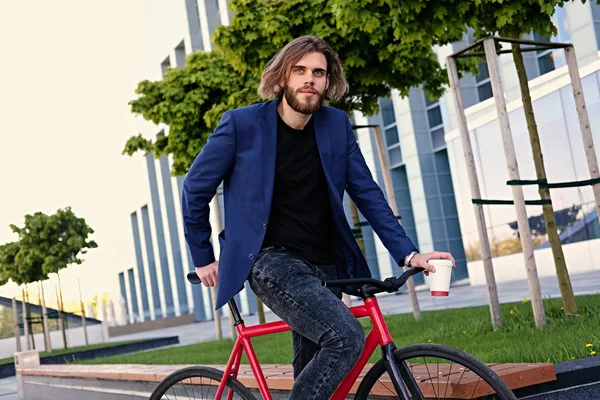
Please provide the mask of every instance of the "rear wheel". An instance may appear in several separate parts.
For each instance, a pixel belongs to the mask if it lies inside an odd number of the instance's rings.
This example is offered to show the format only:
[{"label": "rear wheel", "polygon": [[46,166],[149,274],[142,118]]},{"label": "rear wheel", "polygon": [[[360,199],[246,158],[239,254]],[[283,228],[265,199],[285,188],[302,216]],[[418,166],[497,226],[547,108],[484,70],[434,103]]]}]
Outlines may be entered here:
[{"label": "rear wheel", "polygon": [[[515,396],[502,379],[486,365],[472,356],[459,350],[446,346],[431,344],[422,344],[409,346],[395,350],[394,355],[395,361],[407,386],[410,400],[435,399],[487,399],[516,400]],[[387,372],[384,360],[380,360],[368,372],[363,379],[356,394],[354,399],[370,399],[403,398],[402,393],[398,394]]]},{"label": "rear wheel", "polygon": [[[224,372],[217,369],[206,367],[187,367],[174,372],[168,376],[159,384],[150,397],[150,400],[200,399],[207,400],[215,399],[218,386],[222,379]],[[222,400],[257,400],[250,391],[235,378],[229,377],[227,380],[225,389],[220,397]]]}]

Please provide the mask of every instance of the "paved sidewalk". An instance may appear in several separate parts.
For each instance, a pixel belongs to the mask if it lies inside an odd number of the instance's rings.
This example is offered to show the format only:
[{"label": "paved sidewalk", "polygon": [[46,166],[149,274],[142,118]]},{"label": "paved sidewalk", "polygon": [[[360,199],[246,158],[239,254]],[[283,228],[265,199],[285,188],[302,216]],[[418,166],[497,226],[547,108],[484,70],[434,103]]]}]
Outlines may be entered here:
[{"label": "paved sidewalk", "polygon": [[[417,288],[420,307],[424,311],[487,305],[488,301],[487,286],[483,285],[479,286],[461,285],[451,289],[450,296],[446,298],[430,296],[425,287]],[[193,324],[115,337],[109,340],[118,341],[154,337],[178,335],[180,340],[180,346],[215,339],[213,320]],[[498,283],[498,294],[501,303],[517,302],[530,297],[527,280]],[[587,273],[570,276],[575,294],[580,295],[600,293],[600,270]],[[386,315],[406,313],[410,312],[409,296],[405,294],[384,294],[379,297],[382,312]],[[540,281],[543,297],[561,297],[556,277],[542,277]],[[223,336],[230,337],[229,322],[228,318],[222,318]],[[246,325],[251,325],[259,323],[257,315],[243,316]],[[267,322],[279,320],[277,316],[267,310],[265,314]],[[360,304],[360,299],[356,299],[354,304]]]},{"label": "paved sidewalk", "polygon": [[8,378],[0,379],[0,400],[18,400],[16,377],[10,377]]},{"label": "paved sidewalk", "polygon": [[[450,296],[446,298],[431,297],[425,287],[417,288],[419,301],[422,310],[426,311],[487,305],[487,286],[479,286],[461,285],[452,288]],[[142,338],[172,336],[177,335],[180,339],[180,346],[215,339],[213,321],[205,322],[111,338],[110,341],[119,341]],[[498,292],[501,303],[516,302],[530,297],[527,281],[523,280],[498,284]],[[572,275],[571,280],[576,295],[595,294],[600,293],[600,270],[584,274]],[[405,313],[410,312],[409,297],[405,294],[388,294],[379,296],[380,303],[383,313],[387,315]],[[18,400],[16,377],[0,379],[0,400]],[[560,293],[556,277],[545,277],[540,279],[543,298],[553,297],[559,297]],[[224,336],[229,337],[229,320],[223,317],[222,322]],[[259,323],[256,315],[244,317],[245,322],[250,325]],[[279,319],[273,314],[267,311],[266,316],[267,321],[274,321]],[[358,298],[356,304],[361,303]]]}]

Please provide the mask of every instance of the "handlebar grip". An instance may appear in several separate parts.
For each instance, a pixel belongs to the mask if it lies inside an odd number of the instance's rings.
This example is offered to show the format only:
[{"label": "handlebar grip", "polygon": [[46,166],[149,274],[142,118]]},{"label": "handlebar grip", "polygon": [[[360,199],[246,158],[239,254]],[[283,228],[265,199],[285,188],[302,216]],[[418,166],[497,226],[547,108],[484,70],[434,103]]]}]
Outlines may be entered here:
[{"label": "handlebar grip", "polygon": [[201,282],[200,278],[198,276],[195,271],[194,271],[187,273],[187,279],[190,283],[195,284],[200,284]]}]

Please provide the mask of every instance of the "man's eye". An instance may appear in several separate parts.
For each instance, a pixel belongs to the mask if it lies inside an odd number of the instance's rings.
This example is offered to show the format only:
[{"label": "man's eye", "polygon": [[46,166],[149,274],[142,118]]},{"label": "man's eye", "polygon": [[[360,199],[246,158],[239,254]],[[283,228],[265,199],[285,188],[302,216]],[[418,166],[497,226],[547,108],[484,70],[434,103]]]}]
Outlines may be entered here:
[{"label": "man's eye", "polygon": [[324,71],[315,71],[315,75],[318,76],[322,76],[324,75]]},{"label": "man's eye", "polygon": [[294,72],[297,73],[301,73],[305,70],[302,68],[294,68]]}]

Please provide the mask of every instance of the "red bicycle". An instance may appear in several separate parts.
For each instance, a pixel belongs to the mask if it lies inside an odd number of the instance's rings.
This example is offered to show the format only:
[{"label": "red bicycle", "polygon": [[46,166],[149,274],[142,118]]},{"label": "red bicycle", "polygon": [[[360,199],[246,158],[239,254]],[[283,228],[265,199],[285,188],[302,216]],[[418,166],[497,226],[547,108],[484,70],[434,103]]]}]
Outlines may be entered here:
[{"label": "red bicycle", "polygon": [[[322,282],[326,286],[361,285],[363,305],[351,307],[351,311],[357,318],[368,317],[372,323],[372,329],[368,334],[363,352],[356,364],[337,388],[331,399],[339,400],[346,399],[373,352],[380,346],[383,358],[373,365],[363,378],[354,395],[354,399],[381,398],[418,399],[489,399],[516,400],[515,396],[501,378],[486,365],[469,354],[450,347],[434,344],[420,344],[396,348],[379,306],[376,293],[395,292],[406,283],[409,277],[423,271],[416,268],[410,268],[398,278],[389,278],[383,281],[372,279],[345,279]],[[224,394],[228,400],[235,398],[250,400],[257,399],[253,393],[236,379],[242,355],[245,351],[263,399],[268,400],[272,397],[250,339],[254,337],[278,333],[292,329],[281,321],[246,327],[235,302],[231,300],[228,304],[231,309],[238,335],[231,355],[224,371],[200,366],[184,368],[174,372],[163,380],[152,393],[150,400],[171,399],[221,399]],[[194,271],[188,274],[188,280],[193,283],[201,283]]]}]

